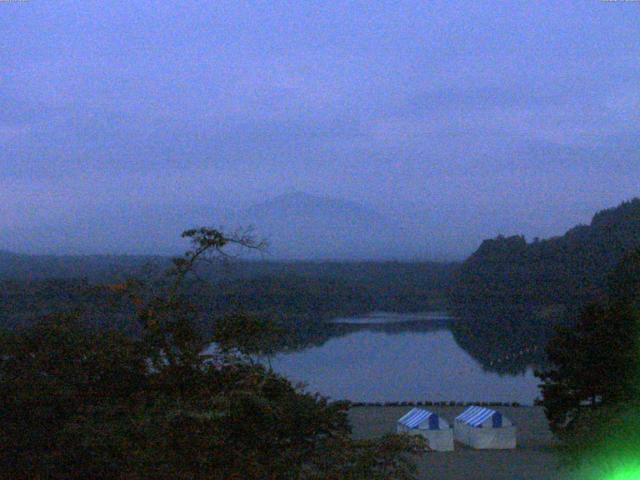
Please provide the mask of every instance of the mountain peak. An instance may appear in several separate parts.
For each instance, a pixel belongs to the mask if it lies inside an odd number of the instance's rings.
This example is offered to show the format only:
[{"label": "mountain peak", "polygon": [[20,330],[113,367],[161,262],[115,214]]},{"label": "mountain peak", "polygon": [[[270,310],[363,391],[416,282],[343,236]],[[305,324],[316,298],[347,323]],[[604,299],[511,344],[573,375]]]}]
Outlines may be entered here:
[{"label": "mountain peak", "polygon": [[266,238],[270,244],[270,251],[276,258],[297,259],[359,259],[384,258],[402,251],[396,244],[394,234],[395,230],[389,220],[373,209],[353,201],[296,191],[276,196],[262,203],[256,204],[243,211],[237,220],[239,224],[251,225],[255,227],[256,234]]}]

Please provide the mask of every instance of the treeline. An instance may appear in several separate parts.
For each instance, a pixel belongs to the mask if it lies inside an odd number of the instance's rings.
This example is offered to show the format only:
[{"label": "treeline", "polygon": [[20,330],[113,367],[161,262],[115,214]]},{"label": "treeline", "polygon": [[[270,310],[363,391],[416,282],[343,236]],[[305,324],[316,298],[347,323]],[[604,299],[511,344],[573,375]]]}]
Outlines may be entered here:
[{"label": "treeline", "polygon": [[485,241],[458,269],[450,297],[456,305],[508,305],[512,304],[529,305],[582,305],[602,295],[606,289],[607,275],[622,259],[640,245],[640,199],[634,199],[617,207],[599,212],[588,226],[578,226],[568,231],[564,236],[528,243],[523,236],[503,237]]},{"label": "treeline", "polygon": [[452,278],[455,264],[383,262],[345,263],[302,263],[291,263],[233,264],[224,275],[217,272],[218,278],[210,276],[211,281],[195,284],[207,291],[198,298],[211,298],[215,296],[216,303],[211,304],[214,311],[240,308],[258,312],[277,313],[287,316],[292,315],[311,314],[323,317],[335,315],[350,315],[377,311],[416,312],[425,311],[442,305]]},{"label": "treeline", "polygon": [[[456,263],[418,261],[414,262],[394,261],[294,261],[244,260],[240,258],[231,260],[198,265],[198,273],[210,280],[234,279],[245,279],[268,276],[281,277],[295,276],[340,278],[349,281],[369,281],[374,278],[389,282],[396,280],[406,284],[418,279],[419,283],[426,282],[441,283],[443,276],[451,272]],[[0,250],[0,280],[85,279],[96,282],[118,278],[124,275],[139,275],[150,270],[162,270],[171,267],[171,257],[164,256],[140,255],[27,255]]]},{"label": "treeline", "polygon": [[[198,279],[191,280],[186,289],[189,300],[199,311],[197,328],[204,334],[211,331],[216,318],[240,311],[260,316],[270,317],[286,323],[293,334],[309,335],[314,326],[333,316],[361,314],[376,311],[417,312],[440,307],[453,274],[453,265],[424,263],[373,262],[341,263],[311,263],[239,262],[199,268]],[[90,278],[59,278],[28,280],[7,280],[0,282],[0,326],[12,328],[30,324],[37,317],[55,312],[78,313],[92,325],[114,327],[127,331],[134,329],[136,324],[129,321],[133,312],[130,305],[124,305],[114,300],[110,290],[102,286],[121,282],[132,272],[125,269],[99,275],[99,270],[94,270]],[[163,259],[161,263],[155,263],[146,269],[141,265],[136,266],[139,277],[152,277],[167,268]]]},{"label": "treeline", "polygon": [[149,264],[166,267],[170,264],[169,259],[157,256],[101,255],[66,256],[46,255],[25,255],[0,250],[0,280],[28,281],[50,279],[75,279],[82,278],[92,281],[99,281],[116,278],[122,275],[135,274]]}]

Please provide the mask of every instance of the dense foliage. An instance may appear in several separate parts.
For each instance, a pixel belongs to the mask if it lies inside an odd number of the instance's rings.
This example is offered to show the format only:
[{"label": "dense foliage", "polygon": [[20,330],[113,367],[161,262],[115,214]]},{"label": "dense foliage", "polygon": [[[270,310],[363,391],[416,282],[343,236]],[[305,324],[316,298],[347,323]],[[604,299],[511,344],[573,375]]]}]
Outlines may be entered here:
[{"label": "dense foliage", "polygon": [[552,429],[563,442],[570,459],[578,464],[593,463],[594,458],[613,460],[633,448],[635,456],[640,448],[640,435],[630,433],[639,426],[640,410],[640,249],[624,259],[609,278],[610,289],[607,297],[585,308],[575,325],[558,327],[547,348],[548,356],[553,368],[538,374],[542,379],[543,404]]},{"label": "dense foliage", "polygon": [[[226,265],[221,264],[198,266],[198,279],[188,279],[186,292],[191,302],[201,313],[195,321],[202,333],[211,334],[216,319],[240,311],[287,320],[290,328],[311,327],[330,317],[380,311],[414,312],[428,310],[440,306],[454,267],[445,264],[399,263],[394,262],[327,264],[302,263],[233,262]],[[39,315],[63,311],[83,314],[86,320],[96,325],[107,323],[112,327],[115,317],[117,327],[132,330],[130,316],[133,312],[129,305],[114,301],[112,292],[96,287],[105,282],[119,282],[128,271],[125,267],[119,273],[104,274],[98,269],[87,279],[74,278],[24,279],[0,281],[0,325],[11,328],[28,324]],[[164,271],[163,263],[156,263],[153,268],[131,270],[139,278],[147,279],[157,277],[157,271]],[[82,263],[77,259],[78,274],[83,271]],[[61,262],[73,270],[75,259],[69,264]]]},{"label": "dense foliage", "polygon": [[[198,313],[183,290],[184,282],[201,256],[234,241],[213,230],[203,229],[186,233],[194,241],[194,249],[176,261],[165,282],[154,286],[135,280],[105,288],[115,296],[131,302],[141,332],[136,338],[116,330],[89,326],[70,315],[48,315],[29,327],[3,332],[0,341],[0,470],[4,478],[101,479],[411,479],[416,468],[407,455],[419,452],[425,445],[415,437],[386,436],[378,441],[352,441],[346,414],[347,405],[304,393],[266,367],[249,361],[250,355],[268,350],[269,338],[262,333],[278,333],[263,321],[253,322],[246,318],[228,318],[217,333],[221,348],[205,353],[207,342],[191,324]],[[261,342],[255,343],[255,333],[261,334]]]},{"label": "dense foliage", "polygon": [[124,273],[129,274],[139,271],[142,266],[149,264],[158,264],[166,269],[170,264],[170,259],[156,256],[102,255],[73,256],[69,255],[33,255],[19,254],[0,250],[0,279],[7,280],[29,281],[48,279],[70,279],[85,278],[91,281],[103,281],[111,279]]},{"label": "dense foliage", "polygon": [[464,262],[458,272],[451,296],[456,304],[491,305],[502,304],[561,304],[573,306],[586,304],[606,291],[607,275],[624,257],[640,246],[640,199],[634,199],[617,207],[597,213],[589,226],[576,226],[563,236],[529,243],[521,236],[501,237],[483,242],[479,249]]}]

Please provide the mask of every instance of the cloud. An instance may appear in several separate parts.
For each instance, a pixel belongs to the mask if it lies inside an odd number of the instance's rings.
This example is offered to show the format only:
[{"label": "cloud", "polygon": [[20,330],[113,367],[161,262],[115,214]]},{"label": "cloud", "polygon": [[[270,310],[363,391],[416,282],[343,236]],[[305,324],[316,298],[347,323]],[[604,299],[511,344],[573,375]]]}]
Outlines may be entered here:
[{"label": "cloud", "polygon": [[[134,211],[144,221],[143,209],[190,204],[235,206],[259,201],[291,189],[343,197],[398,211],[463,212],[468,221],[489,210],[502,226],[524,212],[523,202],[536,203],[545,214],[535,217],[539,230],[546,229],[544,218],[565,218],[564,202],[610,204],[629,196],[638,175],[640,52],[635,42],[637,23],[625,6],[546,3],[541,6],[484,2],[422,2],[361,4],[347,3],[249,5],[232,2],[98,2],[88,0],[80,4],[35,2],[10,10],[0,58],[0,180],[4,227],[67,219],[77,214],[109,218],[109,229],[124,228],[118,208]],[[481,232],[491,233],[491,218]]]}]

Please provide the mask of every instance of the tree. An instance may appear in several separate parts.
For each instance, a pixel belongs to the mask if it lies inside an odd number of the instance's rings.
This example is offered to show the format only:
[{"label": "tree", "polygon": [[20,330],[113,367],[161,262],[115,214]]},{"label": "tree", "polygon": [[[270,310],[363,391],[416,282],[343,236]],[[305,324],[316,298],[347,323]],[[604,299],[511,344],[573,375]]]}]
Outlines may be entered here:
[{"label": "tree", "polygon": [[63,468],[63,452],[61,440],[68,425],[82,416],[105,407],[116,408],[128,408],[137,392],[145,389],[148,379],[145,357],[134,341],[115,331],[101,332],[83,327],[73,316],[55,315],[44,318],[32,328],[23,331],[3,334],[0,347],[0,460],[4,474],[13,472],[13,478],[35,478],[45,472],[49,475]]},{"label": "tree", "polygon": [[228,314],[217,322],[212,340],[223,351],[227,353],[239,353],[252,362],[256,362],[261,356],[266,358],[271,369],[271,360],[280,339],[284,333],[283,329],[272,320],[267,318],[260,318],[242,313]]},{"label": "tree", "polygon": [[[640,312],[638,308],[640,297],[640,251],[628,256],[615,270],[609,278],[610,287],[608,297],[600,302],[589,306],[583,311],[575,325],[558,328],[555,336],[549,343],[547,349],[548,359],[554,368],[537,374],[543,381],[542,387],[543,403],[551,428],[562,441],[571,461],[578,462],[588,458],[592,459],[606,451],[610,453],[612,444],[618,447],[623,443],[614,437],[621,432],[629,432],[629,425],[639,426],[637,421],[629,422],[629,418],[637,418],[640,413]],[[640,437],[634,435],[635,447],[640,447]],[[619,423],[624,417],[626,426]]]},{"label": "tree", "polygon": [[605,306],[594,303],[585,309],[574,327],[559,327],[555,336],[550,341],[547,348],[548,360],[554,365],[554,369],[538,374],[544,382],[542,386],[543,402],[552,430],[559,434],[570,433],[583,411],[603,405],[607,405],[632,398],[635,388],[635,372],[634,367],[636,363],[634,346],[638,341],[634,338],[635,320],[631,312],[619,306]]},{"label": "tree", "polygon": [[[150,286],[136,279],[107,288],[134,303],[143,334],[135,339],[110,331],[89,330],[73,318],[58,316],[43,319],[32,328],[3,335],[0,347],[0,470],[10,478],[95,479],[317,479],[321,478],[374,479],[412,479],[415,468],[407,455],[418,452],[425,446],[419,439],[390,436],[378,441],[353,441],[347,419],[348,404],[303,392],[282,377],[247,357],[269,351],[264,325],[239,317],[228,319],[217,334],[223,348],[209,355],[204,348],[208,343],[192,326],[194,311],[183,292],[183,282],[196,271],[196,263],[212,254],[225,256],[224,247],[231,244],[255,248],[260,245],[247,237],[228,237],[211,228],[184,232],[195,248],[175,261],[166,279]],[[258,343],[252,335],[263,335]]]}]

